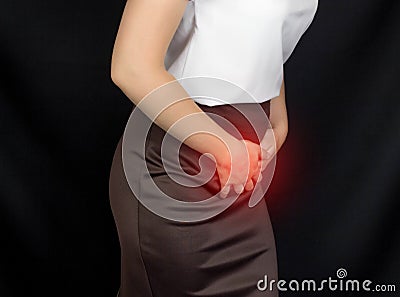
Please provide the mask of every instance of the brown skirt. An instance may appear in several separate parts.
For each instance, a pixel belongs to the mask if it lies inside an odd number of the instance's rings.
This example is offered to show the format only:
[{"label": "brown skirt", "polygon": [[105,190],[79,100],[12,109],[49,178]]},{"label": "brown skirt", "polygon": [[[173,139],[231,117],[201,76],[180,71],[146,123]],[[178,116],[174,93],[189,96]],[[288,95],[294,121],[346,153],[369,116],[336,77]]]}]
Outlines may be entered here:
[{"label": "brown skirt", "polygon": [[[261,291],[257,286],[260,279],[277,280],[277,263],[274,237],[265,199],[261,200],[255,207],[249,208],[247,203],[250,192],[245,192],[228,208],[221,213],[207,220],[187,223],[167,219],[157,215],[142,205],[130,188],[123,170],[122,155],[122,136],[116,148],[111,169],[109,186],[110,202],[118,233],[121,251],[121,279],[118,297],[212,297],[222,296],[235,297],[278,296],[277,289]],[[165,131],[153,124],[146,140],[146,150],[145,157],[150,175],[161,190],[175,199],[187,201],[199,201],[214,195],[219,189],[218,177],[216,175],[206,184],[196,189],[187,188],[171,180],[163,169],[160,153],[160,147]],[[245,139],[257,142],[256,134],[252,132],[248,122],[233,106],[242,105],[250,111],[257,103],[238,103],[240,104],[209,106],[197,104],[203,111],[217,114],[230,121],[240,132]],[[196,161],[199,154],[183,144],[178,154],[184,170],[197,172]],[[269,116],[269,100],[260,104],[266,115]]]}]

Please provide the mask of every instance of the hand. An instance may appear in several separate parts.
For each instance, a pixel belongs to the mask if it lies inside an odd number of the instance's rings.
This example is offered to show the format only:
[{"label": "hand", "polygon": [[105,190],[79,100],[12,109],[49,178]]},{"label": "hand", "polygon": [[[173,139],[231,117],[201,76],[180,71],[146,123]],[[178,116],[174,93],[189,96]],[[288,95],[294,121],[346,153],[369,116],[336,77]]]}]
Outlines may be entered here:
[{"label": "hand", "polygon": [[240,194],[245,190],[252,190],[260,174],[261,147],[257,144],[247,140],[239,140],[235,139],[228,147],[227,153],[224,158],[217,160],[217,170],[221,186],[220,197],[225,198],[229,192],[231,187],[233,187],[236,193]]},{"label": "hand", "polygon": [[273,129],[267,129],[267,130],[264,136],[260,142],[261,152],[261,159],[260,163],[261,171],[265,170],[265,169],[276,153],[276,142]]},{"label": "hand", "polygon": [[264,136],[260,142],[261,152],[261,161],[260,168],[261,166],[261,171],[265,170],[265,169],[274,156],[275,156],[282,146],[287,136],[287,128],[285,127],[280,128],[276,127],[268,129],[267,130]]}]

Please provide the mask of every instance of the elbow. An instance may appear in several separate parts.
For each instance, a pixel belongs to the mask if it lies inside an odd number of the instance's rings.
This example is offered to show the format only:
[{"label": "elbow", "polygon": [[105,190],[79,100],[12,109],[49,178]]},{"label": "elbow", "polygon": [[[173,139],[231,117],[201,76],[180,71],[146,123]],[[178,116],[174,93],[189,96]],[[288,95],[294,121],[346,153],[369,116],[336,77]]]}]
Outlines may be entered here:
[{"label": "elbow", "polygon": [[138,85],[143,84],[145,80],[157,78],[162,72],[166,72],[165,68],[153,65],[154,64],[139,62],[135,62],[129,61],[129,63],[111,63],[110,77],[113,83],[122,89],[124,85]]},{"label": "elbow", "polygon": [[114,51],[111,58],[110,77],[112,82],[119,87],[121,87],[121,86],[126,79],[130,72],[134,72],[135,68],[134,65],[137,65],[131,61],[129,61],[125,58],[119,54],[116,54]]},{"label": "elbow", "polygon": [[123,82],[127,80],[128,74],[129,73],[125,68],[124,70],[121,66],[117,66],[114,64],[111,65],[110,77],[112,82],[117,86],[121,88],[124,83]]}]

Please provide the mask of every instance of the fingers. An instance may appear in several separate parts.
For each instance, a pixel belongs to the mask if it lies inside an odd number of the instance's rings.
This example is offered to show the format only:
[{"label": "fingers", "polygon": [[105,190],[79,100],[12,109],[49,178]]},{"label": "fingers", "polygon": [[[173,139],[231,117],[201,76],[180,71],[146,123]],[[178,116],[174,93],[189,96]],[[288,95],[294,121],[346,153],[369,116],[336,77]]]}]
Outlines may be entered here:
[{"label": "fingers", "polygon": [[230,190],[230,185],[225,185],[227,186],[224,186],[221,190],[219,194],[221,198],[226,198]]},{"label": "fingers", "polygon": [[275,154],[275,147],[276,143],[275,141],[274,130],[272,129],[267,129],[267,130],[263,138],[260,143],[261,149],[261,160],[262,160],[261,169],[263,172]]},{"label": "fingers", "polygon": [[232,185],[228,184],[223,187],[220,192],[219,195],[221,198],[226,198],[228,195],[230,191],[231,187],[233,187],[235,192],[238,194],[240,194],[244,191],[245,187],[244,186],[240,184],[236,184]]},{"label": "fingers", "polygon": [[[246,182],[244,188],[247,191],[252,191],[255,186],[261,179],[262,178],[260,173],[261,173],[262,150],[261,146],[256,143],[246,140],[245,141],[246,145],[247,143],[249,162],[249,170]],[[249,150],[253,150],[250,153]]]},{"label": "fingers", "polygon": [[261,171],[264,171],[267,166],[272,159],[272,156],[273,158],[275,151],[275,147],[273,146],[271,146],[266,149],[262,149],[261,169]]},{"label": "fingers", "polygon": [[262,180],[261,168],[262,164],[262,160],[258,160],[257,164],[257,168],[253,173],[251,177],[252,182],[254,186],[259,182]]},{"label": "fingers", "polygon": [[219,194],[220,197],[222,198],[226,198],[228,195],[230,191],[231,187],[233,187],[235,192],[238,194],[240,194],[244,192],[244,190],[249,191],[251,191],[254,187],[257,182],[261,181],[262,177],[262,175],[260,175],[258,179],[254,180],[252,179],[247,182],[245,186],[241,185],[242,184],[229,185],[229,184],[224,186],[221,190]]},{"label": "fingers", "polygon": [[[244,144],[245,152],[241,151],[240,146],[233,151],[233,159],[230,168],[219,168],[218,171],[221,187],[219,195],[222,198],[226,198],[232,188],[239,195],[245,191],[251,191],[262,178],[261,174],[262,158],[262,147],[258,144],[247,140],[243,140],[242,144]],[[247,156],[247,161],[243,160]]]},{"label": "fingers", "polygon": [[249,191],[253,189],[254,187],[254,185],[253,180],[249,180],[246,184],[244,188],[246,191]]},{"label": "fingers", "polygon": [[233,186],[234,190],[237,194],[241,194],[244,190],[244,186],[241,184],[234,184]]}]

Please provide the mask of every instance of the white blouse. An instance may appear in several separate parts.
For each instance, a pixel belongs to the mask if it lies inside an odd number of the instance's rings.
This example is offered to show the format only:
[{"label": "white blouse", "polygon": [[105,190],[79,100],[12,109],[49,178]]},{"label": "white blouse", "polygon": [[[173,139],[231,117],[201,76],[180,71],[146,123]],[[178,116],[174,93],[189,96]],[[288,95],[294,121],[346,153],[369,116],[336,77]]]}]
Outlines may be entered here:
[{"label": "white blouse", "polygon": [[[279,95],[283,77],[283,64],[287,61],[301,37],[305,32],[311,23],[317,10],[318,0],[189,0],[182,19],[169,46],[165,59],[165,67],[176,79],[200,76],[219,78],[230,82],[245,90],[254,97],[255,101],[260,103],[273,98]],[[192,97],[196,102],[211,106],[222,104],[221,101],[206,97]],[[238,92],[229,96],[229,103],[244,103],[249,102],[249,98]]]}]

